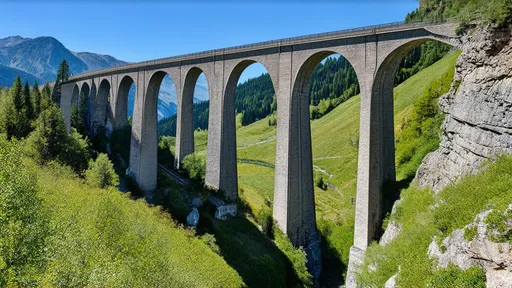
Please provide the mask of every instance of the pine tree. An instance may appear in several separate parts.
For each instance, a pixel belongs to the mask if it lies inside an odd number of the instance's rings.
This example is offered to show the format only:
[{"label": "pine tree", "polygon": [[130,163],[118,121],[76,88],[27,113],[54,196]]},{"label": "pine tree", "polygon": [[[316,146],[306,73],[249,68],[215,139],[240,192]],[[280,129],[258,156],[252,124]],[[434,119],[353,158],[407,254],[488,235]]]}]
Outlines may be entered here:
[{"label": "pine tree", "polygon": [[61,81],[59,82],[64,82],[68,80],[69,76],[70,76],[69,67],[66,60],[64,59],[60,64],[58,69],[57,76],[57,80]]},{"label": "pine tree", "polygon": [[18,112],[22,110],[23,106],[22,89],[22,84],[21,80],[19,76],[17,76],[11,90],[11,94],[13,101],[14,106],[16,111]]},{"label": "pine tree", "polygon": [[73,104],[71,111],[71,120],[70,118],[71,123],[71,127],[75,128],[80,134],[83,134],[84,126],[80,108],[78,106],[74,105]]},{"label": "pine tree", "polygon": [[28,83],[29,82],[26,82],[23,91],[24,105],[24,109],[26,118],[28,121],[32,121],[34,118],[34,111],[33,102],[31,96],[30,89]]},{"label": "pine tree", "polygon": [[66,146],[68,142],[68,133],[65,125],[64,118],[60,110],[56,105],[50,104],[49,108],[43,111],[37,120],[35,131],[30,136],[28,140],[29,151],[31,151],[34,157],[41,163],[46,163],[49,161],[57,159],[63,151],[66,151]]},{"label": "pine tree", "polygon": [[41,112],[49,108],[52,103],[52,91],[47,82],[42,89],[41,102]]},{"label": "pine tree", "polygon": [[80,95],[79,109],[80,111],[82,122],[82,126],[83,124],[82,130],[77,131],[83,135],[86,135],[88,129],[87,129],[89,121],[88,102],[88,96],[81,92]]},{"label": "pine tree", "polygon": [[69,67],[65,59],[60,63],[58,70],[54,88],[53,90],[52,97],[53,101],[58,104],[60,103],[61,95],[61,88],[62,82],[63,82],[67,81],[70,75],[69,68]]},{"label": "pine tree", "polygon": [[37,118],[41,112],[41,93],[37,82],[36,80],[32,88],[32,97],[34,100],[34,118]]},{"label": "pine tree", "polygon": [[115,171],[112,163],[108,158],[107,154],[101,153],[95,161],[90,161],[89,168],[86,172],[86,182],[93,187],[104,188],[111,186],[117,186],[119,183],[119,178]]}]

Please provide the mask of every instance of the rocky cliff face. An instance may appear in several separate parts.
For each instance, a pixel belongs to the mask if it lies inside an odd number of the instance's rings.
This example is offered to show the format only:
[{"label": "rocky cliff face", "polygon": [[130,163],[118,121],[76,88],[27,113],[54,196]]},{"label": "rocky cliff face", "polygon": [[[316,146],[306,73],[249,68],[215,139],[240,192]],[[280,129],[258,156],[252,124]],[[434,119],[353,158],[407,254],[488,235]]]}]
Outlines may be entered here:
[{"label": "rocky cliff face", "polygon": [[[438,267],[446,268],[451,262],[459,268],[465,270],[473,266],[477,266],[486,271],[487,287],[511,287],[512,283],[512,246],[509,242],[495,240],[511,232],[512,226],[512,222],[507,221],[503,232],[498,231],[489,226],[486,222],[486,218],[493,210],[489,210],[480,213],[476,216],[474,222],[461,229],[457,229],[448,237],[442,240],[439,246],[436,240],[432,241],[428,250],[429,257],[432,258]],[[474,235],[468,236],[468,231],[474,229]],[[512,207],[512,203],[508,209],[503,213],[510,213]]]},{"label": "rocky cliff face", "polygon": [[454,83],[450,92],[440,98],[440,106],[446,117],[443,126],[443,133],[439,149],[427,155],[417,173],[416,178],[422,187],[429,186],[438,191],[465,174],[477,172],[482,162],[497,155],[505,153],[512,154],[512,26],[500,29],[488,27],[471,31],[461,39],[461,47],[463,51],[457,63]]}]

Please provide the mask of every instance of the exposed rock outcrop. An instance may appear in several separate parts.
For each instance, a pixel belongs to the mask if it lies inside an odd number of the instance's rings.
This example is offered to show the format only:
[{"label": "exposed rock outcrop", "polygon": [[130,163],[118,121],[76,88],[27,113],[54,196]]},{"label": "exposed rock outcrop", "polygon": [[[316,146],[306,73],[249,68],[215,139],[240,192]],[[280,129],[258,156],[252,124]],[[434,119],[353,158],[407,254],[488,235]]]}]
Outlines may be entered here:
[{"label": "exposed rock outcrop", "polygon": [[[428,251],[429,257],[436,259],[438,267],[446,268],[449,263],[453,263],[461,269],[465,270],[473,266],[478,266],[486,271],[487,287],[512,287],[512,245],[509,243],[497,243],[490,240],[490,235],[496,235],[498,231],[490,231],[487,224],[485,223],[485,219],[491,210],[480,213],[476,216],[474,222],[468,225],[463,229],[454,230],[451,235],[443,240],[440,246],[434,240],[430,245]],[[476,229],[475,234],[472,239],[465,239],[464,234],[466,229]],[[512,228],[512,223],[508,223],[509,228]]]},{"label": "exposed rock outcrop", "polygon": [[[401,224],[395,221],[394,220],[390,220],[386,228],[384,233],[379,241],[380,246],[384,246],[388,244],[401,232],[402,226]],[[396,201],[395,202],[392,208],[391,214],[389,218],[393,219],[393,215],[396,213],[397,207],[401,204],[402,200],[400,199]]]},{"label": "exposed rock outcrop", "polygon": [[394,221],[391,221],[388,225],[386,229],[379,242],[380,245],[384,246],[388,244],[400,233],[402,226],[401,224]]},{"label": "exposed rock outcrop", "polygon": [[396,282],[396,277],[397,279],[399,272],[400,274],[400,267],[399,265],[398,272],[392,276],[385,282],[384,287],[385,288],[399,288],[399,287]]},{"label": "exposed rock outcrop", "polygon": [[435,192],[455,181],[463,175],[477,172],[482,162],[497,155],[505,153],[512,154],[512,40],[511,35],[512,27],[498,29],[490,27],[471,31],[461,39],[461,47],[463,51],[457,62],[454,83],[449,93],[441,97],[440,106],[446,116],[443,126],[443,133],[439,149],[427,155],[419,169],[416,176],[420,186],[431,186]]}]

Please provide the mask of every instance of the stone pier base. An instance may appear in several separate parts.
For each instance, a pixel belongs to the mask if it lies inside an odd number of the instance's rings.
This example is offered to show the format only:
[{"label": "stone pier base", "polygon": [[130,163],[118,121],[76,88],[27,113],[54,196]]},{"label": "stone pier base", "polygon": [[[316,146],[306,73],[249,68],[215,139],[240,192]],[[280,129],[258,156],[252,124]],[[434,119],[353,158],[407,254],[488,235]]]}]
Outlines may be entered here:
[{"label": "stone pier base", "polygon": [[322,268],[321,242],[321,238],[320,234],[317,230],[316,232],[311,234],[308,240],[308,243],[305,249],[307,261],[306,265],[309,273],[314,277],[315,287],[319,287],[319,281]]},{"label": "stone pier base", "polygon": [[361,249],[354,246],[350,247],[349,263],[345,285],[346,288],[353,288],[357,287],[356,279],[356,275],[359,271],[360,267],[363,263],[365,254],[365,251]]}]

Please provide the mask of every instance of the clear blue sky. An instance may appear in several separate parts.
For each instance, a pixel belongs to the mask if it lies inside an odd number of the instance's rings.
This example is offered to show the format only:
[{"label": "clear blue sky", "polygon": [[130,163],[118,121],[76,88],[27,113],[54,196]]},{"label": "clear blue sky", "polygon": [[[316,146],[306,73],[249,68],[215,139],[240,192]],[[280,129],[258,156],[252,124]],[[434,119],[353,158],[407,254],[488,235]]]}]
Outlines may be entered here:
[{"label": "clear blue sky", "polygon": [[[26,37],[52,36],[58,39],[70,50],[79,52],[84,51],[111,55],[119,59],[131,62],[136,62],[207,50],[276,39],[398,21],[403,21],[407,13],[418,7],[418,0],[399,0],[395,1],[377,0],[372,1],[342,0],[337,1],[319,0],[273,0],[175,1],[151,1],[145,2],[133,0],[75,1],[51,0],[44,3],[23,0],[13,1],[9,0],[1,3],[2,15],[0,19],[0,38],[15,35]],[[243,78],[256,76],[262,73],[259,68],[244,74]]]}]

